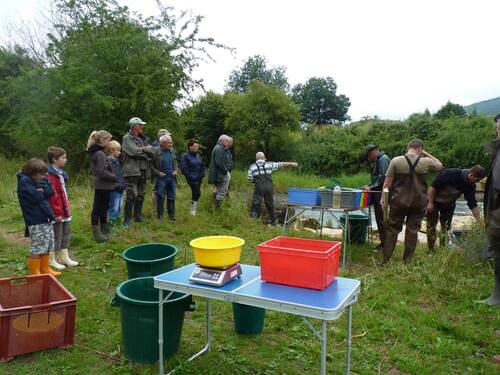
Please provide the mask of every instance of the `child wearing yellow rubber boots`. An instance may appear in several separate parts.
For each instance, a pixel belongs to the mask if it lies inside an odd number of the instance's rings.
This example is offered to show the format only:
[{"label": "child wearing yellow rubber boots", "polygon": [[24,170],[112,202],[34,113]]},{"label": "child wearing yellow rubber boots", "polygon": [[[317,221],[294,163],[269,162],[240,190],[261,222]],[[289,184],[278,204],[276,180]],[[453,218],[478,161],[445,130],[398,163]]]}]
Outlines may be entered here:
[{"label": "child wearing yellow rubber boots", "polygon": [[58,277],[62,273],[53,271],[49,265],[49,251],[54,250],[54,235],[52,223],[55,219],[53,211],[49,203],[49,199],[55,194],[50,183],[47,178],[48,167],[41,159],[31,159],[24,164],[21,171],[17,173],[18,183],[17,191],[18,197],[26,227],[26,235],[31,237],[30,254],[28,261],[29,270],[32,275],[48,273]]}]

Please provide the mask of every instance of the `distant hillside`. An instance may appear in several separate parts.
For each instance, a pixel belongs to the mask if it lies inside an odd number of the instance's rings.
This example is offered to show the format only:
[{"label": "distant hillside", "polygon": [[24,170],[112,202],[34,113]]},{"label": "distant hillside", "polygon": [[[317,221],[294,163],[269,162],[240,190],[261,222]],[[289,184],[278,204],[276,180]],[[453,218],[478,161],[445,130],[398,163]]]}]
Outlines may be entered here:
[{"label": "distant hillside", "polygon": [[494,115],[500,112],[500,97],[474,103],[470,105],[464,106],[464,108],[468,113],[472,113],[475,109],[478,114],[489,115]]}]

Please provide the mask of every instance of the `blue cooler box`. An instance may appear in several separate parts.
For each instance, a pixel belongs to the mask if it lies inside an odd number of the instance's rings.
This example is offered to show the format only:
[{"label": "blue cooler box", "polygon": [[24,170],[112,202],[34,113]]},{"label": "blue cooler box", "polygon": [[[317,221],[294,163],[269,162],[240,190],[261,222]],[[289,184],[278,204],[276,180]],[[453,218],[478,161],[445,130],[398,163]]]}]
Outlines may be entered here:
[{"label": "blue cooler box", "polygon": [[291,204],[311,206],[321,206],[321,197],[319,189],[308,189],[292,188],[288,188],[288,203]]}]

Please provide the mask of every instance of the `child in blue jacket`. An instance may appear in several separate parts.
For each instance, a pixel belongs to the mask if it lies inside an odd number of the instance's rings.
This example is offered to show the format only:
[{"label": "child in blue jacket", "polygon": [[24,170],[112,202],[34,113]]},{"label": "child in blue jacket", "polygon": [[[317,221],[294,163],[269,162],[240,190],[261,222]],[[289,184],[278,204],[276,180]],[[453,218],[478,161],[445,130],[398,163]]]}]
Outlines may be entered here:
[{"label": "child in blue jacket", "polygon": [[17,173],[18,183],[17,191],[18,197],[26,227],[26,232],[31,237],[30,254],[28,261],[29,270],[32,275],[48,273],[58,277],[61,273],[53,271],[49,265],[49,251],[54,250],[54,235],[52,223],[55,219],[53,211],[48,200],[55,194],[47,177],[48,167],[41,159],[31,159],[24,164],[21,171]]}]

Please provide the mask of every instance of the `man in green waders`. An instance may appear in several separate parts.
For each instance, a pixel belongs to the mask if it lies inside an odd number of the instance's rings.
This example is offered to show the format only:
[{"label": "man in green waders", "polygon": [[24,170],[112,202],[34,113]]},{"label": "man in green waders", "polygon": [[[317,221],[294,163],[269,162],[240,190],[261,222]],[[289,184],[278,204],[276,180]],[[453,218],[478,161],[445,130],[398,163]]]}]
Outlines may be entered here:
[{"label": "man in green waders", "polygon": [[295,162],[270,162],[266,161],[264,152],[258,152],[256,155],[256,162],[251,165],[248,170],[248,179],[255,184],[254,194],[253,195],[251,212],[250,216],[253,218],[257,218],[259,216],[262,199],[264,199],[265,204],[270,216],[270,225],[276,225],[273,195],[273,188],[272,173],[277,170],[284,167],[296,167],[299,165]]},{"label": "man in green waders", "polygon": [[427,173],[431,170],[440,170],[444,167],[440,161],[424,150],[423,140],[415,139],[409,142],[407,154],[393,158],[389,165],[383,187],[388,189],[392,194],[390,202],[386,202],[383,194],[381,205],[389,204],[389,214],[385,224],[386,236],[383,252],[384,256],[381,265],[386,264],[391,258],[397,242],[397,238],[405,222],[406,226],[403,261],[407,262],[411,260],[416,248],[420,226],[426,212],[427,200]]},{"label": "man in green waders", "polygon": [[495,118],[497,129],[497,138],[485,147],[492,157],[493,161],[489,175],[487,180],[485,189],[484,206],[486,231],[491,249],[493,253],[494,263],[495,287],[492,295],[483,301],[493,307],[500,307],[500,156],[500,113]]}]

